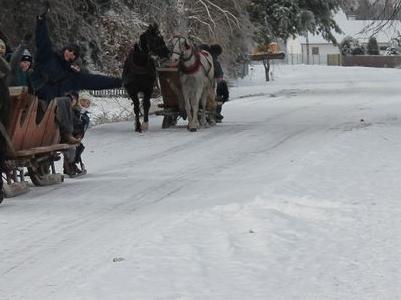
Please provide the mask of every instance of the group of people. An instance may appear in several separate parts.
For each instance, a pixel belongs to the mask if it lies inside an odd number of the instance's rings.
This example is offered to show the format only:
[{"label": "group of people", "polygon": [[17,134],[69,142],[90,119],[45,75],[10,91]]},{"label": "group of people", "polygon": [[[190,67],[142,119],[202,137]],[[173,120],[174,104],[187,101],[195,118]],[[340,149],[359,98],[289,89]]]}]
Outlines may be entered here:
[{"label": "group of people", "polygon": [[[50,102],[55,99],[57,106],[56,120],[60,128],[61,142],[77,145],[72,150],[65,153],[64,157],[64,173],[70,175],[78,174],[83,171],[81,157],[84,147],[81,141],[89,124],[89,118],[87,110],[90,105],[89,97],[80,94],[80,90],[94,90],[119,88],[123,85],[122,78],[91,74],[86,71],[82,70],[79,45],[71,44],[65,47],[59,52],[55,51],[49,35],[47,16],[49,7],[37,18],[35,33],[35,56],[33,56],[28,48],[33,34],[26,34],[13,52],[7,43],[6,37],[0,30],[0,171],[0,175],[5,169],[5,155],[7,147],[6,134],[10,109],[10,99],[8,86],[27,86],[30,93],[36,95],[40,101],[39,109],[44,114]],[[223,118],[221,111],[222,105],[229,97],[227,85],[218,57],[222,52],[222,47],[216,44],[206,47],[213,57],[215,69],[215,77],[217,84],[217,112],[216,121],[220,123]],[[0,195],[2,200],[3,183],[1,178]]]},{"label": "group of people", "polygon": [[[13,52],[7,43],[6,36],[0,32],[0,175],[5,170],[5,156],[7,148],[6,131],[10,115],[10,105],[9,86],[27,86],[30,93],[36,95],[40,102],[39,108],[43,115],[53,98],[57,103],[56,120],[60,128],[61,142],[75,145],[70,152],[65,155],[64,168],[64,174],[73,175],[83,171],[78,167],[84,147],[81,141],[89,124],[89,117],[87,111],[90,104],[89,97],[80,95],[80,90],[94,90],[119,88],[123,85],[121,78],[92,74],[81,69],[80,50],[78,46],[74,44],[68,45],[59,52],[54,50],[49,34],[47,19],[48,6],[45,11],[37,17],[35,36],[36,54],[34,59],[28,48],[32,35],[27,33],[18,47]],[[3,180],[0,176],[0,199],[3,199]]]}]

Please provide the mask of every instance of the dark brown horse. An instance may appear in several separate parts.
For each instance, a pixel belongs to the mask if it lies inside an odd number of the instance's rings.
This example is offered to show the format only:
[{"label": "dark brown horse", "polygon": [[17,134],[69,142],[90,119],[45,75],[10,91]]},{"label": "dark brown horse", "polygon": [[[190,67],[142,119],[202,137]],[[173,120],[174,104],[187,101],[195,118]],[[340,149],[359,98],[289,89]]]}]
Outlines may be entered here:
[{"label": "dark brown horse", "polygon": [[[149,26],[147,30],[141,35],[139,40],[130,51],[128,56],[124,64],[123,77],[123,84],[132,100],[134,105],[135,121],[135,131],[142,132],[142,129],[147,129],[149,120],[148,117],[150,106],[150,100],[156,77],[156,73],[155,62],[151,55],[154,55],[163,58],[167,58],[169,55],[169,51],[160,33],[157,23]],[[138,96],[138,92],[142,92],[144,96],[143,101],[143,109],[144,111],[143,124],[140,123],[140,102]]]}]

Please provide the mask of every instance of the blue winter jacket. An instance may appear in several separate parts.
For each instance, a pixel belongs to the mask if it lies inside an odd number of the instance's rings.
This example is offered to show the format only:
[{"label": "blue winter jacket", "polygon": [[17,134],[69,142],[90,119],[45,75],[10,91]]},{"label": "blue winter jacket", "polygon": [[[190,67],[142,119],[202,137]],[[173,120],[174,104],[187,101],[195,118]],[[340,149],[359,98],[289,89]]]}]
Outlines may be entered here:
[{"label": "blue winter jacket", "polygon": [[64,60],[63,53],[58,53],[53,50],[51,41],[49,35],[46,16],[37,18],[36,33],[36,42],[37,52],[35,60],[35,67],[31,77],[33,88],[39,98],[49,102],[54,98],[62,96],[69,91],[91,90],[110,89],[122,87],[122,82],[120,78],[111,77],[107,76],[78,72],[71,68],[71,63]]}]

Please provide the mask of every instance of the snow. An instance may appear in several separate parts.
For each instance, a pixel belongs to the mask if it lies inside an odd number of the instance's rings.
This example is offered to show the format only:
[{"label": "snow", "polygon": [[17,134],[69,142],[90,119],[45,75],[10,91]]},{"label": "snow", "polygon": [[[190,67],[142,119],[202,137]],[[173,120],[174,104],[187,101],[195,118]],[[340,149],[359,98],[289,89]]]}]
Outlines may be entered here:
[{"label": "snow", "polygon": [[94,126],[87,133],[85,159],[89,172],[86,177],[66,180],[64,184],[48,187],[32,187],[30,193],[13,199],[6,199],[0,207],[0,299],[309,299],[398,299],[400,294],[401,204],[400,200],[401,121],[400,116],[401,72],[397,69],[382,69],[279,65],[274,68],[274,82],[265,83],[263,66],[256,66],[251,78],[234,82],[231,91],[231,101],[224,105],[222,124],[190,134],[183,126],[162,130],[160,117],[151,117],[149,131],[143,134],[134,133],[130,121]]}]

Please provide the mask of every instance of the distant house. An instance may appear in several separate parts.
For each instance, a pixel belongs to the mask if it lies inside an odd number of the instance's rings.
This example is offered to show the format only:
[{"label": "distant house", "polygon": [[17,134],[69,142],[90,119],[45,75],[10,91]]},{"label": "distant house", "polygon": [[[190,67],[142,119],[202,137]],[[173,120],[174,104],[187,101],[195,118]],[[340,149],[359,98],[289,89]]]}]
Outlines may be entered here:
[{"label": "distant house", "polygon": [[[320,35],[316,35],[308,34],[308,37],[304,36],[288,41],[287,46],[288,60],[290,64],[291,57],[298,57],[297,61],[300,63],[319,64],[327,64],[327,58],[328,54],[341,54],[338,46],[326,40]],[[339,45],[345,36],[351,36],[357,39],[361,45],[367,45],[369,38],[373,34],[372,30],[366,30],[366,28],[375,28],[387,21],[354,20],[356,19],[352,16],[347,16],[342,10],[335,15],[335,20],[343,32],[343,34],[333,33]],[[401,21],[394,21],[390,25],[386,26],[374,35],[378,42],[381,53],[384,54],[386,48],[390,46],[392,39],[400,35],[401,31]],[[307,48],[309,45],[309,61],[307,55]]]}]

